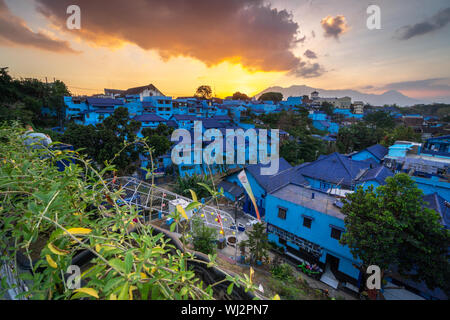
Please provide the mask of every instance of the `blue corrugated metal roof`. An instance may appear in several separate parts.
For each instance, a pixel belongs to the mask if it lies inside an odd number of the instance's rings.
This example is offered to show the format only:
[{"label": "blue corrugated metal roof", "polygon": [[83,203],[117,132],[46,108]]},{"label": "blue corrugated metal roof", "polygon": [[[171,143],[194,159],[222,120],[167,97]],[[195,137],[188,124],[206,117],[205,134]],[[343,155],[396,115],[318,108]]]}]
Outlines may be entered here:
[{"label": "blue corrugated metal roof", "polygon": [[94,106],[108,106],[123,105],[124,103],[123,101],[119,99],[105,98],[98,98],[90,97],[88,98],[87,99],[87,103]]},{"label": "blue corrugated metal roof", "polygon": [[366,162],[352,160],[345,156],[338,153],[334,153],[327,156],[322,157],[315,161],[301,168],[301,174],[308,177],[332,183],[350,186],[354,184],[356,179],[361,172],[361,170],[370,168],[371,164]]},{"label": "blue corrugated metal roof", "polygon": [[167,120],[155,114],[142,114],[144,115],[139,115],[134,117],[133,120],[144,122],[167,122]]},{"label": "blue corrugated metal roof", "polygon": [[93,111],[96,113],[114,113],[114,108],[109,108],[105,109],[100,109]]},{"label": "blue corrugated metal roof", "polygon": [[166,124],[168,126],[173,128],[177,128],[178,126],[176,122],[172,120],[168,120]]},{"label": "blue corrugated metal roof", "polygon": [[190,121],[200,120],[200,119],[193,115],[186,115],[184,114],[180,115],[176,114],[178,115],[173,115],[173,118],[178,121],[179,121],[192,120]]},{"label": "blue corrugated metal roof", "polygon": [[368,169],[362,176],[361,175],[357,181],[358,182],[371,181],[376,181],[381,184],[384,184],[386,178],[394,175],[392,171],[381,165],[378,165],[378,166]]},{"label": "blue corrugated metal roof", "polygon": [[328,128],[330,125],[330,123],[328,121],[322,120],[317,121],[323,126]]},{"label": "blue corrugated metal roof", "polygon": [[224,126],[225,125],[221,123],[217,120],[212,118],[204,118],[200,119],[202,122],[202,124],[205,129],[218,128],[223,128]]},{"label": "blue corrugated metal roof", "polygon": [[375,144],[377,145],[373,145],[365,149],[366,150],[372,154],[380,160],[381,160],[385,157],[389,150],[385,147],[379,144]]},{"label": "blue corrugated metal roof", "polygon": [[285,176],[279,174],[288,169],[293,168],[284,158],[280,157],[279,160],[279,169],[277,174],[271,175],[261,175],[261,167],[270,167],[270,164],[260,164],[262,163],[257,164],[249,165],[245,168],[247,172],[251,174],[262,188],[267,192],[273,191],[274,186],[285,182]]},{"label": "blue corrugated metal roof", "polygon": [[223,188],[224,191],[229,193],[235,197],[235,198],[239,198],[240,196],[244,194],[244,189],[238,185],[234,183],[229,182],[224,180],[218,184],[218,189]]},{"label": "blue corrugated metal roof", "polygon": [[212,118],[212,119],[217,120],[231,120],[231,118],[227,115],[214,115]]},{"label": "blue corrugated metal roof", "polygon": [[442,224],[447,228],[449,228],[450,224],[450,209],[446,204],[446,200],[436,193],[435,193],[424,196],[423,195],[423,199],[426,204],[426,207],[436,211],[441,216],[442,220]]}]

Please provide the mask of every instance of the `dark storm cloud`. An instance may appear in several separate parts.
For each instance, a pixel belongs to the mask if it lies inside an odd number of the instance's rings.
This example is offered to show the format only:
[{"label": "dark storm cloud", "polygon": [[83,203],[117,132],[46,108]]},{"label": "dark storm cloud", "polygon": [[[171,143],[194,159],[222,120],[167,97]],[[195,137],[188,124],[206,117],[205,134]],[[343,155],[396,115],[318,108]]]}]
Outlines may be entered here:
[{"label": "dark storm cloud", "polygon": [[109,0],[105,6],[105,1],[93,0],[62,0],[58,1],[48,0],[37,0],[39,10],[55,24],[64,27],[66,18],[66,7],[71,4],[77,4],[81,9],[81,30],[70,31],[84,39],[100,45],[115,47],[125,42],[132,43],[146,50],[156,50],[163,59],[181,56],[191,57],[199,60],[210,66],[226,61],[240,63],[249,70],[277,71],[287,71],[296,70],[301,67],[301,60],[291,52],[297,43],[305,40],[296,38],[300,27],[286,10],[279,10],[266,5],[264,0],[135,0],[131,1]]},{"label": "dark storm cloud", "polygon": [[423,35],[440,29],[446,26],[450,21],[450,7],[441,10],[433,16],[428,20],[412,25],[405,26],[397,30],[397,38],[403,40],[407,40],[416,36]]},{"label": "dark storm cloud", "polygon": [[307,49],[304,53],[304,57],[305,56],[310,59],[317,59],[317,57],[316,53],[311,50]]},{"label": "dark storm cloud", "polygon": [[326,72],[324,68],[318,63],[314,63],[306,62],[302,61],[299,66],[296,70],[291,71],[291,74],[297,76],[297,77],[308,78],[320,77],[322,75]]},{"label": "dark storm cloud", "polygon": [[25,46],[32,47],[44,50],[56,52],[75,53],[75,52],[70,46],[68,42],[50,38],[50,37],[42,33],[34,32],[29,28],[24,20],[12,14],[6,5],[4,0],[0,0],[0,44],[15,46]]},{"label": "dark storm cloud", "polygon": [[336,17],[328,16],[322,19],[321,22],[322,27],[324,30],[324,36],[327,37],[333,37],[337,39],[338,39],[340,35],[346,32],[349,28],[347,24],[346,19],[343,15],[337,15]]}]

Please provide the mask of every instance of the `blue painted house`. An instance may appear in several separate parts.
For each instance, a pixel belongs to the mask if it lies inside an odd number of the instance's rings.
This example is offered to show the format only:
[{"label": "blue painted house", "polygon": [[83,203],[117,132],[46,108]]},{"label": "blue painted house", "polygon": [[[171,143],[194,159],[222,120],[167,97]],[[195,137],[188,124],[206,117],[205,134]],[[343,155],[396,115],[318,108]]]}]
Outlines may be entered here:
[{"label": "blue painted house", "polygon": [[66,106],[66,119],[75,121],[76,124],[91,125],[89,124],[95,125],[102,122],[106,118],[113,114],[116,108],[124,105],[124,101],[121,99],[104,98],[90,97],[85,98],[75,97],[64,97],[64,101]]},{"label": "blue painted house", "polygon": [[301,106],[303,102],[303,97],[299,96],[293,97],[295,96],[289,96],[285,101],[281,101],[279,104],[284,110],[288,110],[294,108],[292,107]]},{"label": "blue painted house", "polygon": [[431,138],[426,141],[420,151],[421,154],[430,155],[430,156],[446,158],[450,159],[450,135],[445,135],[447,136],[443,136]]},{"label": "blue painted house", "polygon": [[[266,203],[265,199],[267,195],[276,185],[274,181],[275,180],[282,182],[284,178],[283,172],[293,167],[283,158],[279,158],[279,170],[277,174],[269,176],[270,175],[261,175],[261,168],[267,165],[259,164],[254,164],[245,166],[245,171],[257,203],[258,209],[262,218],[265,213]],[[246,194],[243,207],[244,212],[256,217],[256,213],[252,203]],[[243,187],[237,176],[238,172],[225,178],[229,183],[233,183],[241,187]],[[228,191],[225,187],[224,191]],[[234,201],[231,197],[230,200]]]},{"label": "blue painted house", "polygon": [[158,115],[154,114],[141,114],[143,115],[138,115],[134,117],[133,116],[133,120],[141,122],[141,129],[146,128],[156,128],[161,124],[166,124],[170,121],[166,119],[165,119]]},{"label": "blue painted house", "polygon": [[360,276],[359,270],[352,265],[358,262],[351,254],[349,248],[340,244],[339,239],[345,230],[344,217],[340,210],[341,204],[339,199],[359,186],[366,188],[371,185],[375,187],[382,184],[387,177],[393,175],[389,170],[380,165],[372,164],[365,161],[356,161],[337,153],[320,157],[317,161],[300,165],[291,169],[284,173],[283,184],[275,183],[276,187],[266,196],[266,222],[270,240],[285,248],[288,254],[294,257],[303,259],[321,266],[325,271],[328,267],[340,283],[347,283],[354,287],[359,287]]},{"label": "blue painted house", "polygon": [[389,150],[385,147],[379,144],[376,144],[358,152],[356,152],[350,155],[351,159],[353,160],[362,161],[370,159],[374,160],[377,163],[381,163],[386,155],[387,155]]},{"label": "blue painted house", "polygon": [[425,195],[437,194],[444,199],[450,203],[450,184],[448,180],[444,178],[438,176],[432,175],[434,176],[428,177],[413,176],[411,177],[416,183],[418,188],[419,188],[423,191]]},{"label": "blue painted house", "polygon": [[71,120],[78,124],[83,124],[84,120],[84,113],[88,111],[88,106],[86,103],[86,99],[83,99],[79,97],[65,96],[64,99],[64,103],[66,107],[65,113],[66,115],[66,120]]},{"label": "blue painted house", "polygon": [[143,98],[142,104],[143,108],[143,113],[155,114],[163,118],[168,120],[173,114],[172,99],[171,97],[161,96],[149,96]]},{"label": "blue painted house", "polygon": [[436,148],[441,148],[445,151],[447,138],[445,136],[441,139],[437,138],[428,139],[433,141],[423,147],[419,143],[407,142],[399,142],[389,147],[389,151],[386,156],[383,164],[395,172],[401,172],[408,173],[425,195],[436,193],[443,197],[446,201],[450,201],[450,183],[448,177],[450,170],[450,153],[436,150]]},{"label": "blue painted house", "polygon": [[330,121],[322,120],[313,120],[312,122],[314,127],[319,130],[324,131],[326,131],[331,134],[337,134],[339,130],[339,125],[336,123]]},{"label": "blue painted house", "polygon": [[199,121],[201,119],[200,118],[194,115],[182,114],[175,114],[169,119],[175,121],[176,125],[177,123],[178,128],[182,129],[191,130],[193,127],[195,121]]}]

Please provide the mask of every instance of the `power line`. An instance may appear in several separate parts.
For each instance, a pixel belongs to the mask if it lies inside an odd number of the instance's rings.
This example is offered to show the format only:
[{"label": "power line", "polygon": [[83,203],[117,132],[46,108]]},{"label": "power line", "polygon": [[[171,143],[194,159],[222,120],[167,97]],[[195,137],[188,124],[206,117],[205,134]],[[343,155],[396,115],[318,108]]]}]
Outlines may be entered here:
[{"label": "power line", "polygon": [[98,89],[88,88],[84,88],[72,86],[67,86],[70,88],[82,90],[86,90],[97,91],[103,91],[103,89]]}]

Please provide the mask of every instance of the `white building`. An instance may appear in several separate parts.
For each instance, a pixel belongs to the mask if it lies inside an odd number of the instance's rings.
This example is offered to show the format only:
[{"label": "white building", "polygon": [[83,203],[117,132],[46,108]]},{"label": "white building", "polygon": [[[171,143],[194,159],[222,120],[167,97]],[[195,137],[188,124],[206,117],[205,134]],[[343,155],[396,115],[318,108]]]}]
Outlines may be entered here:
[{"label": "white building", "polygon": [[139,96],[141,102],[142,101],[144,97],[155,96],[165,96],[163,93],[152,84],[149,84],[149,85],[137,87],[130,88],[126,90],[108,89],[104,89],[105,95],[106,96],[113,98],[119,97],[134,96]]},{"label": "white building", "polygon": [[364,103],[361,101],[355,101],[353,105],[353,110],[354,108],[353,113],[356,114],[363,114],[364,112]]},{"label": "white building", "polygon": [[320,104],[320,105],[326,102],[332,104],[334,108],[343,109],[350,109],[352,103],[351,98],[352,97],[348,97],[336,98],[338,97],[330,98],[325,98],[319,97],[319,92],[315,91],[311,93],[311,99],[316,103]]}]

